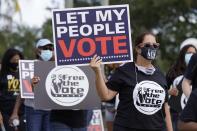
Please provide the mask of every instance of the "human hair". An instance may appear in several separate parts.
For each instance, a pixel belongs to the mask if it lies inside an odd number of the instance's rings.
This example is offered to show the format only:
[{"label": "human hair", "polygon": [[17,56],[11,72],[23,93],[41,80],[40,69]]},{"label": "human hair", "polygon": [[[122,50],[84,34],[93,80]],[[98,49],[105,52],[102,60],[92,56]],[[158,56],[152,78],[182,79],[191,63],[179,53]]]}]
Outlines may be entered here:
[{"label": "human hair", "polygon": [[8,67],[10,60],[11,60],[13,56],[18,55],[19,55],[20,59],[24,59],[24,57],[22,53],[18,50],[13,48],[8,48],[10,49],[7,49],[2,58],[1,64],[0,77],[4,75],[8,72],[9,72],[9,65]]},{"label": "human hair", "polygon": [[135,49],[140,45],[138,44],[141,44],[144,40],[145,36],[150,35],[155,36],[153,37],[157,37],[151,32],[143,32],[143,33],[136,37],[134,51],[133,50],[134,54],[134,59],[136,62],[137,54],[137,53]]},{"label": "human hair", "polygon": [[185,71],[187,66],[186,65],[185,60],[185,56],[187,52],[187,50],[191,47],[193,47],[196,51],[197,53],[197,50],[195,46],[193,45],[187,45],[185,46],[181,49],[177,59],[173,65],[171,67],[167,73],[167,79],[171,80],[171,83],[170,81],[169,85],[173,83],[172,82],[177,76],[182,75]]}]

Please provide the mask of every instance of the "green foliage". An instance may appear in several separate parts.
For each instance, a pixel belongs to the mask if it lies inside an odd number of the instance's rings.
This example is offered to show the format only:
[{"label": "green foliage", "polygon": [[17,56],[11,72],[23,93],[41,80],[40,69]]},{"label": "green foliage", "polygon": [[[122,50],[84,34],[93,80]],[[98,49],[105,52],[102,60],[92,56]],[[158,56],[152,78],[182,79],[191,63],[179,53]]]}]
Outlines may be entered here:
[{"label": "green foliage", "polygon": [[160,54],[158,58],[157,63],[162,69],[165,72],[176,59],[178,54],[180,43],[187,38],[192,37],[196,37],[197,35],[197,4],[196,0],[110,0],[110,4],[129,4],[130,8],[130,19],[131,23],[132,33],[133,42],[135,41],[134,40],[138,34],[144,31],[152,31],[156,33],[158,37],[158,41],[160,42]]},{"label": "green foliage", "polygon": [[38,29],[33,29],[25,27],[18,27],[17,30],[17,32],[13,32],[6,30],[0,31],[0,38],[1,42],[0,51],[0,58],[2,58],[3,53],[9,48],[17,48],[21,50],[25,55],[26,58],[30,59],[34,58],[34,50],[31,49],[34,49],[35,41],[37,37]]}]

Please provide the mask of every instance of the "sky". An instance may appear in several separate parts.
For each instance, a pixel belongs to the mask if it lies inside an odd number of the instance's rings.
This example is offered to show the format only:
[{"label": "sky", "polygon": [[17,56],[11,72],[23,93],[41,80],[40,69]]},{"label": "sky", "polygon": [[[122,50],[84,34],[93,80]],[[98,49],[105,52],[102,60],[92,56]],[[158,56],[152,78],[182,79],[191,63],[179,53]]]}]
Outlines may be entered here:
[{"label": "sky", "polygon": [[[45,9],[48,7],[53,8],[64,8],[64,0],[22,0],[18,0],[21,10],[22,22],[20,18],[20,13],[15,13],[13,17],[13,19],[16,23],[20,24],[24,24],[30,27],[35,27],[40,28],[44,22],[45,22],[47,18],[51,18],[52,15],[50,11]],[[54,3],[52,3],[52,1],[56,2]]]}]

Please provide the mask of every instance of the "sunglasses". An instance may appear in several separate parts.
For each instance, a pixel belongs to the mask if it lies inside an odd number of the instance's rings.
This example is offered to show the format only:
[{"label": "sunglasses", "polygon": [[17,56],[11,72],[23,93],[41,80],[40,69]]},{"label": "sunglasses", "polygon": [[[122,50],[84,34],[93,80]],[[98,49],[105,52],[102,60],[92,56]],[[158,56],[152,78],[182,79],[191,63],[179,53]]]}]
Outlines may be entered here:
[{"label": "sunglasses", "polygon": [[148,42],[146,43],[142,43],[138,46],[143,47],[152,47],[156,49],[160,47],[158,46],[161,44],[157,43],[152,43]]},{"label": "sunglasses", "polygon": [[48,50],[53,51],[54,50],[53,46],[41,46],[43,47],[39,47],[39,49],[44,50]]}]

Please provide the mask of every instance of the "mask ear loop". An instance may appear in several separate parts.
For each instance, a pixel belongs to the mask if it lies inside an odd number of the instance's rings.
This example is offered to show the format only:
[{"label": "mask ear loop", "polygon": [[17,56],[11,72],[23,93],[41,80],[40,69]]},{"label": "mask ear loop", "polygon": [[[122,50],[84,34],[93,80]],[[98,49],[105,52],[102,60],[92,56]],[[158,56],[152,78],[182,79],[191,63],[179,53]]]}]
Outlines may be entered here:
[{"label": "mask ear loop", "polygon": [[137,68],[135,64],[135,72],[136,82],[138,85],[138,78],[137,80],[138,75],[136,69]]}]

